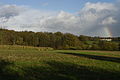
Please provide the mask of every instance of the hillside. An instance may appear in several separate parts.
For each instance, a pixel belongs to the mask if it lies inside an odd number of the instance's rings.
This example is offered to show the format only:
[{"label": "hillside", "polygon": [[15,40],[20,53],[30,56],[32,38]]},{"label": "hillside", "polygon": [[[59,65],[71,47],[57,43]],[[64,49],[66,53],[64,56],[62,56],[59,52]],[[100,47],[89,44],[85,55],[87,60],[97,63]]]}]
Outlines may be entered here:
[{"label": "hillside", "polygon": [[48,32],[40,32],[24,31],[18,32],[16,31],[4,29],[0,29],[0,45],[18,45],[25,46],[42,47],[50,47],[56,49],[63,49],[80,50],[120,50],[120,37],[110,38],[113,40],[109,41],[105,40],[101,40],[101,38],[99,37],[95,37],[80,35],[76,35],[69,33],[64,33],[58,32],[54,33]]}]

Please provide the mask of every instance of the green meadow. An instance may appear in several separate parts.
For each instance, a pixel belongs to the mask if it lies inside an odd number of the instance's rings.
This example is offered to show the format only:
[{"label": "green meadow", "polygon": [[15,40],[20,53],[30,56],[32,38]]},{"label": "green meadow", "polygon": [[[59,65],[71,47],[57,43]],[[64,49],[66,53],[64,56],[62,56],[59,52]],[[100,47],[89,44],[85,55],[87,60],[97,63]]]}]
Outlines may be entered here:
[{"label": "green meadow", "polygon": [[47,50],[41,50],[41,48],[37,49],[28,48],[26,47],[28,49],[18,48],[1,48],[0,51],[0,80],[119,80],[120,76],[120,52],[118,51],[89,51],[71,50],[51,50],[53,49]]}]

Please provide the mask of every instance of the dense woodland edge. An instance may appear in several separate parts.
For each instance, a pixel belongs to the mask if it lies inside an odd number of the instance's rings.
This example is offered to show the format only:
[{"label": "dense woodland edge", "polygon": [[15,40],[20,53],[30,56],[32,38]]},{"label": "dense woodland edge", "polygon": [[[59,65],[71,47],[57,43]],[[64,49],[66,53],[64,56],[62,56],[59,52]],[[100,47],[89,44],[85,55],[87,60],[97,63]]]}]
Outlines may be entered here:
[{"label": "dense woodland edge", "polygon": [[40,32],[24,31],[20,31],[20,32],[12,30],[4,29],[0,29],[0,45],[19,45],[26,46],[43,47],[50,47],[56,49],[62,49],[79,50],[115,50],[116,51],[120,50],[120,37],[115,37],[117,38],[112,39],[112,41],[105,41],[100,39],[100,37],[93,37],[81,35],[79,36],[69,33],[65,33],[57,32],[54,33],[50,32]]}]

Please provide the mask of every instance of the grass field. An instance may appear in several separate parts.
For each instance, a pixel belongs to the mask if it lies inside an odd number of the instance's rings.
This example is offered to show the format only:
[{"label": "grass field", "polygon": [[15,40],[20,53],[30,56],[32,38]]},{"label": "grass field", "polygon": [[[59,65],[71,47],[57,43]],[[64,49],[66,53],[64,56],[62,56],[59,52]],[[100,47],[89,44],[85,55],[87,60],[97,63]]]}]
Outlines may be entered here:
[{"label": "grass field", "polygon": [[120,52],[114,51],[81,51],[75,50],[77,51],[69,50],[58,50],[48,51],[30,50],[2,50],[1,48],[0,53],[0,80],[119,80],[120,78]]}]

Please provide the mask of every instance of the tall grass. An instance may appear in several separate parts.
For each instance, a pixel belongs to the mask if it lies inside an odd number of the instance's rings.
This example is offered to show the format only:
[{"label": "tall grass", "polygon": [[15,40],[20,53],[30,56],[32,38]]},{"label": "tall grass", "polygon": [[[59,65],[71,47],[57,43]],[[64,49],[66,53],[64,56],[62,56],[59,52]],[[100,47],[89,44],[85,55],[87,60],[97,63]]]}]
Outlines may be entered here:
[{"label": "tall grass", "polygon": [[5,50],[0,50],[0,80],[119,80],[120,74],[120,52],[110,52],[112,53],[106,52],[95,52],[70,50],[58,50],[48,51],[30,50],[7,50],[3,49]]},{"label": "tall grass", "polygon": [[47,47],[38,47],[26,46],[13,45],[0,45],[0,50],[32,50],[45,51],[53,50],[53,48]]}]

